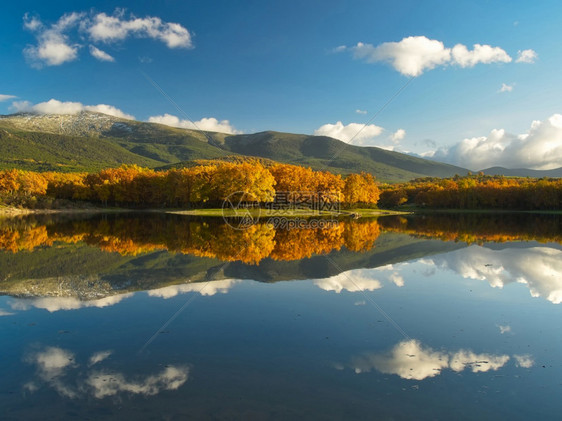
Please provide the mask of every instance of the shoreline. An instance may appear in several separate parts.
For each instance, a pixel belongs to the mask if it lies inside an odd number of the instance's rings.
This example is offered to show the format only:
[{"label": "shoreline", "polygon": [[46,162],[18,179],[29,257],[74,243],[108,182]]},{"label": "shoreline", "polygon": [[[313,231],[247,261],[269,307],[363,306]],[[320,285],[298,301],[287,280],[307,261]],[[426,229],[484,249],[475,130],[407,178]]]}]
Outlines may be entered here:
[{"label": "shoreline", "polygon": [[47,214],[73,214],[106,213],[126,213],[135,212],[138,210],[114,208],[76,208],[54,209],[31,209],[8,207],[0,207],[0,217],[4,217],[28,215]]},{"label": "shoreline", "polygon": [[395,215],[454,214],[504,214],[509,213],[561,215],[562,210],[521,210],[499,209],[431,209],[407,208],[403,210],[375,209],[347,209],[339,212],[296,210],[284,211],[280,210],[274,211],[263,209],[250,209],[246,212],[240,210],[215,208],[190,209],[156,208],[143,209],[121,208],[102,208],[94,207],[50,209],[32,209],[9,207],[0,207],[0,217],[12,217],[29,215],[78,214],[91,214],[148,213],[160,213],[177,215],[207,217],[225,217],[229,218],[242,217],[328,217],[332,216],[339,217],[375,217]]},{"label": "shoreline", "polygon": [[104,208],[89,207],[85,208],[43,209],[31,209],[8,207],[0,207],[0,217],[10,217],[30,215],[63,214],[88,214],[111,213],[160,213],[190,216],[213,217],[242,217],[246,216],[259,217],[327,217],[331,216],[340,217],[352,217],[356,215],[360,217],[373,217],[393,215],[405,215],[414,213],[409,211],[400,211],[381,209],[347,209],[341,212],[315,211],[298,210],[286,211],[272,211],[264,209],[252,209],[247,213],[242,214],[242,211],[237,211],[233,209],[207,208],[203,209],[153,209]]}]

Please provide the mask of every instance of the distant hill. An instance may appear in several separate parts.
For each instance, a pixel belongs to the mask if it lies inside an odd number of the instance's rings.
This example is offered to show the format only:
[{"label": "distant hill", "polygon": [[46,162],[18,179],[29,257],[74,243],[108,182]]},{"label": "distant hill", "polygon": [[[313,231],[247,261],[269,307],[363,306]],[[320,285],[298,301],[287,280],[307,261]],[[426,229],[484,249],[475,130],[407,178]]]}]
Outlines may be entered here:
[{"label": "distant hill", "polygon": [[466,169],[378,148],[353,146],[329,137],[275,132],[270,131],[253,134],[233,135],[175,128],[159,124],[128,120],[94,112],[83,112],[73,115],[16,114],[0,117],[0,168],[20,168],[29,170],[92,171],[125,163],[157,168],[182,167],[197,159],[215,159],[230,156],[253,156],[281,162],[302,165],[343,174],[361,171],[371,172],[378,180],[389,182],[405,181],[423,176],[444,177],[468,173]]},{"label": "distant hill", "polygon": [[517,169],[509,169],[501,167],[492,167],[481,171],[487,175],[500,175],[516,177],[532,177],[539,178],[546,177],[557,178],[562,177],[562,167],[556,169],[548,170]]}]

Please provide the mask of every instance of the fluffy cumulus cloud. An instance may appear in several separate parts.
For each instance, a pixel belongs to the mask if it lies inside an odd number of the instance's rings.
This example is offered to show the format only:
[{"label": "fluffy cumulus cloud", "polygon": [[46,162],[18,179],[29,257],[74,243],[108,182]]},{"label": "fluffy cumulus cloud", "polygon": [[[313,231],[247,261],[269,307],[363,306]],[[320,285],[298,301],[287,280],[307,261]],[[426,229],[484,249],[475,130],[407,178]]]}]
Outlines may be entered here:
[{"label": "fluffy cumulus cloud", "polygon": [[[546,247],[518,248],[498,250],[492,250],[479,246],[471,246],[465,249],[437,256],[426,261],[432,265],[451,270],[466,278],[481,280],[487,282],[493,287],[502,288],[509,284],[516,283],[526,285],[532,297],[541,297],[555,304],[562,304],[562,250]],[[507,327],[499,327],[502,333],[508,332]]]},{"label": "fluffy cumulus cloud", "polygon": [[35,35],[37,41],[37,45],[28,45],[24,50],[24,54],[34,67],[41,67],[42,65],[55,66],[74,60],[78,57],[79,44],[71,41],[67,33],[71,29],[77,26],[82,18],[84,17],[84,13],[77,13],[73,12],[62,16],[58,21],[46,27],[37,17],[24,16],[24,27]]},{"label": "fluffy cumulus cloud", "polygon": [[439,66],[452,65],[463,67],[472,67],[480,63],[507,63],[513,60],[502,48],[488,45],[474,44],[471,50],[463,44],[458,44],[450,48],[446,47],[443,42],[422,36],[409,36],[398,42],[387,42],[376,46],[359,42],[358,44],[350,48],[355,58],[364,60],[371,63],[378,62],[386,62],[403,75],[413,77],[421,75],[425,71],[433,69]]},{"label": "fluffy cumulus cloud", "polygon": [[462,67],[473,67],[477,64],[482,63],[486,64],[493,63],[507,63],[512,61],[511,57],[502,49],[498,47],[492,47],[489,45],[485,45],[475,44],[470,52],[467,47],[461,44],[458,44],[452,48],[452,62]]},{"label": "fluffy cumulus cloud", "polygon": [[487,136],[468,138],[448,148],[442,148],[423,155],[426,157],[459,165],[474,170],[479,170],[494,166],[501,166],[509,168],[527,168],[544,170],[562,167],[562,114],[555,114],[545,120],[541,121],[533,121],[527,133],[517,135],[511,134],[502,129],[495,129]]},{"label": "fluffy cumulus cloud", "polygon": [[[149,16],[142,18],[137,17],[132,14],[127,16],[124,10],[118,8],[111,16],[105,13],[83,12],[75,12],[66,14],[53,24],[46,25],[36,16],[24,15],[24,28],[33,33],[36,39],[36,44],[27,46],[24,50],[24,54],[31,64],[36,67],[60,65],[77,59],[83,41],[88,40],[93,43],[100,43],[109,44],[123,41],[130,37],[139,38],[149,38],[163,42],[169,48],[189,48],[193,47],[191,33],[184,27],[177,23],[164,22],[158,17]],[[93,45],[89,45],[90,55],[101,61],[114,61],[113,56]]]},{"label": "fluffy cumulus cloud", "polygon": [[145,376],[137,374],[129,380],[125,374],[98,366],[111,355],[111,351],[102,351],[94,353],[89,359],[88,367],[96,366],[85,371],[81,369],[74,353],[59,347],[46,347],[38,351],[31,353],[25,358],[26,362],[36,367],[36,375],[34,379],[23,386],[26,390],[33,393],[44,386],[50,387],[62,396],[69,398],[86,398],[93,397],[99,399],[124,394],[134,395],[153,396],[164,390],[175,390],[182,386],[188,379],[189,370],[186,366],[170,365],[165,367],[161,372]]},{"label": "fluffy cumulus cloud", "polygon": [[79,102],[75,102],[67,101],[65,102],[54,99],[34,105],[27,101],[17,101],[12,104],[12,108],[19,112],[30,112],[42,114],[76,114],[83,111],[90,111],[97,112],[117,117],[132,120],[136,118],[132,115],[128,114],[113,106],[105,104],[91,105],[85,105]]},{"label": "fluffy cumulus cloud", "polygon": [[90,45],[89,48],[90,54],[95,58],[101,61],[113,62],[115,61],[114,57],[113,57],[104,51],[98,48],[93,45]]},{"label": "fluffy cumulus cloud", "polygon": [[393,349],[386,353],[371,353],[353,357],[350,366],[359,374],[375,369],[381,373],[397,375],[405,379],[416,380],[421,380],[439,375],[443,370],[448,369],[458,372],[468,369],[473,372],[496,371],[504,366],[510,359],[509,355],[477,354],[470,350],[462,349],[456,352],[448,352],[434,349],[424,346],[417,340],[412,339],[400,342]]},{"label": "fluffy cumulus cloud", "polygon": [[364,144],[369,141],[378,136],[383,132],[383,128],[375,125],[374,124],[366,125],[359,123],[350,123],[345,125],[340,121],[338,121],[334,124],[327,124],[323,125],[314,131],[314,135],[331,137],[347,143]]},{"label": "fluffy cumulus cloud", "polygon": [[242,133],[232,126],[228,120],[219,121],[218,119],[212,117],[206,118],[196,121],[192,121],[178,118],[177,116],[167,114],[149,117],[148,122],[157,123],[179,128],[217,132],[232,134],[237,134]]},{"label": "fluffy cumulus cloud", "polygon": [[530,49],[525,49],[527,50],[519,50],[517,56],[516,62],[521,63],[534,63],[538,57],[538,55],[534,50]]}]

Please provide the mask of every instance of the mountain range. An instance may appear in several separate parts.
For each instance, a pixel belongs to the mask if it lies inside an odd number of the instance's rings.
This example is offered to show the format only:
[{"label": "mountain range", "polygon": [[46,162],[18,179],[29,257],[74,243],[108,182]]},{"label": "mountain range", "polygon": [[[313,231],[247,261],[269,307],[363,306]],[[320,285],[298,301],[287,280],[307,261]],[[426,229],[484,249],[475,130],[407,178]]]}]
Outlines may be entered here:
[{"label": "mountain range", "polygon": [[[124,164],[132,164],[159,169],[189,165],[192,160],[225,158],[231,156],[249,156],[305,166],[318,170],[326,170],[344,175],[353,172],[365,171],[374,175],[381,182],[399,182],[427,176],[440,177],[467,174],[467,169],[375,147],[363,147],[351,145],[329,137],[268,131],[252,134],[231,134],[176,128],[160,124],[129,120],[94,112],[84,111],[73,115],[19,113],[0,117],[0,169],[13,168],[40,171],[92,171]],[[553,170],[552,176],[562,176],[562,169]],[[500,170],[490,168],[486,173]],[[533,176],[543,176],[540,171]]]}]

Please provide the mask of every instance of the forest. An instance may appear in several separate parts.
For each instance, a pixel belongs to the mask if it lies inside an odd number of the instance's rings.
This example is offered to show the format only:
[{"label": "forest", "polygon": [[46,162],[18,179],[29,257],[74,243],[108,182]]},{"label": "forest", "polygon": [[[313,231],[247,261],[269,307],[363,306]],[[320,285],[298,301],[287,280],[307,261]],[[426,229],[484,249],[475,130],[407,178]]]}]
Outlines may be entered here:
[{"label": "forest", "polygon": [[132,165],[124,165],[91,173],[34,172],[15,169],[0,171],[0,205],[28,208],[55,208],[74,203],[133,208],[207,208],[218,207],[235,192],[245,201],[263,204],[273,202],[279,192],[305,192],[315,194],[320,202],[341,204],[343,208],[378,207],[387,209],[405,207],[411,209],[470,209],[527,210],[562,210],[562,178],[522,178],[473,174],[448,178],[424,178],[397,184],[379,184],[370,173],[349,174],[345,177],[326,171],[317,171],[301,166],[250,159],[232,162],[221,160],[196,161],[194,166],[160,171]]},{"label": "forest", "polygon": [[394,184],[381,186],[380,198],[378,205],[383,208],[393,208],[406,205],[413,205],[418,208],[440,209],[489,209],[512,210],[562,210],[562,178],[541,178],[490,176],[480,173],[475,175],[457,176],[450,178],[425,178],[417,179],[407,183]]},{"label": "forest", "polygon": [[0,200],[7,205],[27,207],[51,207],[56,200],[81,201],[105,205],[139,208],[185,208],[218,206],[233,193],[238,192],[245,196],[244,200],[264,203],[273,201],[277,192],[305,192],[317,194],[319,199],[326,202],[338,202],[352,205],[375,206],[379,198],[379,189],[373,176],[367,173],[351,174],[344,178],[326,171],[316,171],[300,166],[276,163],[266,166],[257,160],[246,160],[242,162],[228,162],[216,160],[203,162],[192,167],[159,171],[132,165],[124,165],[118,168],[105,169],[95,173],[32,172],[15,169],[0,171]]}]

